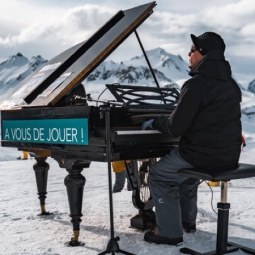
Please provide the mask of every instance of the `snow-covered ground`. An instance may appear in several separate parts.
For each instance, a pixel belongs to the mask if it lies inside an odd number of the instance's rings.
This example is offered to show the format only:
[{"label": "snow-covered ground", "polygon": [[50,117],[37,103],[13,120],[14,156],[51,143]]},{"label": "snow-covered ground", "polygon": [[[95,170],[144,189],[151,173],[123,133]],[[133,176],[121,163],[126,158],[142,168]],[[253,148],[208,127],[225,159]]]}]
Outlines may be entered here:
[{"label": "snow-covered ground", "polygon": [[[57,162],[50,158],[46,161],[50,164],[48,180],[48,192],[46,202],[46,209],[54,214],[42,217],[36,216],[40,211],[33,167],[34,159],[22,160],[15,159],[22,154],[15,149],[1,148],[1,159],[0,163],[1,171],[0,200],[0,254],[7,255],[89,255],[98,254],[106,249],[107,243],[110,237],[107,164],[105,163],[92,162],[91,167],[83,170],[83,174],[86,178],[83,203],[83,214],[79,241],[85,241],[85,247],[65,247],[65,242],[69,241],[72,236],[72,226],[70,221],[68,201],[64,181],[67,172],[58,166]],[[229,227],[229,240],[255,249],[255,223],[254,219],[255,211],[255,178],[233,180],[229,185],[228,200],[231,204]],[[121,249],[140,255],[156,255],[179,254],[180,247],[161,245],[150,244],[143,241],[144,232],[130,228],[130,218],[136,215],[138,211],[133,206],[130,192],[125,189],[121,192],[113,194],[114,206],[114,217],[115,235],[120,237],[119,245]],[[198,192],[199,196],[198,201],[199,209],[197,223],[197,232],[192,234],[184,234],[184,243],[181,247],[191,247],[203,252],[215,249],[216,236],[217,216],[211,208],[212,193],[206,184],[202,182]],[[247,146],[243,149],[240,162],[255,163],[255,147],[254,138],[251,134],[247,139]],[[220,187],[213,187],[213,207],[217,210],[217,204],[220,200]],[[238,251],[232,254],[245,254]]]}]

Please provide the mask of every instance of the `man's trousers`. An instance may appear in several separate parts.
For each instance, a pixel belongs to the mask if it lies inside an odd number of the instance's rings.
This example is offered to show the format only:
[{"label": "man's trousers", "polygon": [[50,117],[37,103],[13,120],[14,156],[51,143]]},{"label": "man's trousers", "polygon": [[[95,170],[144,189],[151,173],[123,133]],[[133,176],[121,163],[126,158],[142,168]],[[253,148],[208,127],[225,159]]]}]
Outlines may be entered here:
[{"label": "man's trousers", "polygon": [[178,175],[178,170],[185,168],[192,168],[194,167],[184,160],[180,155],[177,147],[168,154],[162,158],[151,167],[149,173],[149,182],[151,194],[155,204],[156,220],[156,228],[158,235],[171,238],[183,237],[182,222],[193,224],[196,222],[197,210],[197,189],[199,181],[200,180],[187,178]]}]

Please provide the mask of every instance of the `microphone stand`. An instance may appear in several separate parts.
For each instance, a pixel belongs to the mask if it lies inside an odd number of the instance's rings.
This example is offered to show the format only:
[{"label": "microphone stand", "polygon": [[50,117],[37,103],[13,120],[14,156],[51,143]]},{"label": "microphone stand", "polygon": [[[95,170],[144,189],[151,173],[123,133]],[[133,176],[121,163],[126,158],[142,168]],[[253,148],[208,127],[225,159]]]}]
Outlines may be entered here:
[{"label": "microphone stand", "polygon": [[112,185],[111,164],[111,143],[110,122],[110,103],[108,102],[104,105],[106,106],[104,110],[105,112],[106,133],[106,154],[108,165],[108,181],[109,187],[108,185],[109,191],[109,196],[110,216],[110,221],[111,237],[107,245],[106,251],[103,252],[97,255],[103,255],[109,253],[113,255],[115,255],[115,252],[124,254],[129,255],[135,255],[133,254],[128,252],[120,249],[119,246],[118,242],[120,239],[118,236],[114,238],[114,227],[113,206]]},{"label": "microphone stand", "polygon": [[108,242],[106,250],[98,255],[104,255],[108,253],[115,255],[115,253],[120,253],[128,255],[136,255],[134,254],[120,249],[119,246],[118,242],[120,239],[118,236],[114,237],[114,224],[113,209],[113,205],[112,184],[111,163],[111,142],[110,121],[110,105],[123,105],[123,103],[117,102],[112,102],[101,100],[92,100],[90,96],[86,97],[88,98],[75,96],[73,100],[83,100],[99,102],[104,103],[105,107],[101,109],[104,113],[105,118],[106,130],[106,157],[108,165],[108,179],[109,199],[110,221],[110,230],[111,236],[109,241]]}]

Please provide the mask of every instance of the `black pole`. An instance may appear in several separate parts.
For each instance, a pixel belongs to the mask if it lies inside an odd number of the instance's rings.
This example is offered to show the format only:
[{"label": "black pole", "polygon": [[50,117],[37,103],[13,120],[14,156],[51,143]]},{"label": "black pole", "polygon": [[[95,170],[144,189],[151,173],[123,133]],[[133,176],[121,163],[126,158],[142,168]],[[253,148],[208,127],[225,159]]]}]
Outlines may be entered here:
[{"label": "black pole", "polygon": [[229,214],[230,203],[219,203],[217,204],[218,210],[218,215],[217,230],[217,234],[216,251],[220,253],[224,253],[227,251],[228,233]]},{"label": "black pole", "polygon": [[110,110],[108,105],[107,104],[106,115],[106,148],[107,146],[106,152],[108,167],[108,184],[109,192],[110,218],[111,235],[111,239],[115,238],[114,237],[114,226],[113,205],[112,186],[111,166],[111,147],[110,128]]},{"label": "black pole", "polygon": [[[149,60],[143,46],[138,34],[136,30],[134,31],[137,38],[139,44],[142,50],[145,57],[145,58],[150,70],[156,84],[159,89],[160,87],[158,81],[153,70]],[[166,102],[163,98],[164,104],[166,104]]]},{"label": "black pole", "polygon": [[134,255],[134,254],[124,251],[119,248],[118,242],[120,239],[118,236],[114,238],[114,225],[113,204],[112,185],[111,164],[111,142],[110,121],[110,107],[109,103],[107,103],[105,109],[105,114],[106,134],[106,157],[108,165],[108,181],[109,197],[109,201],[110,219],[111,237],[107,245],[107,250],[97,255],[103,255],[109,253],[113,255],[115,255],[115,252],[124,254],[129,255]]},{"label": "black pole", "polygon": [[154,79],[156,84],[159,89],[160,87],[154,72],[152,68],[146,53],[140,39],[138,34],[136,30],[134,31],[140,46],[142,50],[145,57],[147,63]]}]

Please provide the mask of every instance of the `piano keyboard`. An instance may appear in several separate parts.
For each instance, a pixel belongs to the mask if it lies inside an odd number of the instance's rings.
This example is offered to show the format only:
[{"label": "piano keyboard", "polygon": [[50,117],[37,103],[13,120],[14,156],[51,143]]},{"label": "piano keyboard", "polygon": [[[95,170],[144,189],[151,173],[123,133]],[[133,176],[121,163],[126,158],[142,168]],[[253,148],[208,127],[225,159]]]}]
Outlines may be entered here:
[{"label": "piano keyboard", "polygon": [[140,134],[142,135],[147,134],[145,135],[150,134],[163,134],[160,131],[156,130],[119,130],[121,131],[116,131],[117,135],[136,135]]}]

